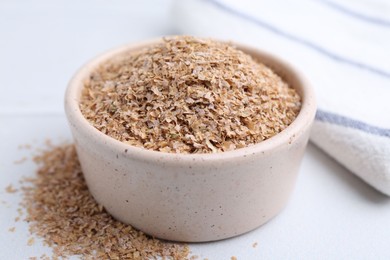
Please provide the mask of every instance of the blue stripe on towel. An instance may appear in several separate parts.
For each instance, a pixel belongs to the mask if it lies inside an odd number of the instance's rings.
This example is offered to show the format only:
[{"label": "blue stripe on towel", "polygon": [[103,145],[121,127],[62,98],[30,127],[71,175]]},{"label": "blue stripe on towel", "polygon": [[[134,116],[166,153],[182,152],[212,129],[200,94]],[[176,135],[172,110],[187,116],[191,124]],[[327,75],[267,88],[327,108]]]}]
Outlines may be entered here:
[{"label": "blue stripe on towel", "polygon": [[327,0],[316,0],[319,2],[326,5],[331,8],[342,13],[350,16],[356,19],[366,22],[390,28],[390,21],[374,17],[368,16],[364,14],[360,13],[338,4],[335,2]]},{"label": "blue stripe on towel", "polygon": [[205,0],[209,3],[226,12],[241,18],[245,20],[253,23],[263,28],[280,36],[307,47],[335,61],[342,63],[347,64],[356,68],[363,69],[380,76],[390,79],[390,72],[377,68],[371,66],[366,64],[343,57],[328,50],[312,42],[294,35],[268,23],[257,18],[249,15],[245,13],[234,9],[216,0]]},{"label": "blue stripe on towel", "polygon": [[343,116],[321,110],[317,110],[316,116],[316,120],[342,126],[355,129],[371,134],[390,138],[390,129],[382,128],[364,123],[364,122],[356,120]]}]

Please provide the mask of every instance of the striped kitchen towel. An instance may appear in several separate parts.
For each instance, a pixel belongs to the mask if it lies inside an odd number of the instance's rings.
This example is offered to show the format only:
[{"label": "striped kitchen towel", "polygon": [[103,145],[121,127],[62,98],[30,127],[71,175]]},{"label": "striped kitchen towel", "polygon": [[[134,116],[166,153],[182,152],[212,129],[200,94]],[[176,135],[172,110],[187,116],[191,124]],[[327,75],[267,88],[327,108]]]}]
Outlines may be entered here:
[{"label": "striped kitchen towel", "polygon": [[305,74],[316,90],[319,109],[317,113],[310,140],[362,179],[380,191],[390,196],[390,3],[385,1],[317,0],[298,0],[294,1],[278,0],[269,1],[233,0],[176,0],[173,15],[177,28],[181,33],[243,42],[263,49],[282,57],[294,65]]}]

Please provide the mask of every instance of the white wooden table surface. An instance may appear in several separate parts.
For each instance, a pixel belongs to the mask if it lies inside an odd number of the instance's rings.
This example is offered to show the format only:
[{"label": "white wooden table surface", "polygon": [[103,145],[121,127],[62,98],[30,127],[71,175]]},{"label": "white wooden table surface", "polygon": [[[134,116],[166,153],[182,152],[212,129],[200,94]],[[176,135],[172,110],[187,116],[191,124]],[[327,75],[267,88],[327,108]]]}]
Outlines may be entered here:
[{"label": "white wooden table surface", "polygon": [[[47,137],[55,143],[71,139],[63,110],[63,95],[67,82],[78,67],[97,54],[109,48],[125,43],[175,33],[174,25],[170,13],[171,0],[157,1],[118,1],[88,0],[71,3],[65,0],[53,2],[48,0],[26,1],[2,0],[0,4],[0,223],[0,259],[27,259],[31,256],[39,256],[45,253],[50,254],[50,248],[43,247],[39,240],[32,246],[26,246],[29,236],[27,223],[14,221],[20,199],[19,195],[6,193],[5,187],[12,183],[17,188],[20,177],[34,175],[35,166],[30,160],[20,165],[13,162],[25,156],[31,157],[31,151],[17,149],[19,145],[28,143],[36,147],[42,146]],[[215,259],[228,259],[232,256],[242,259],[390,259],[390,199],[380,194],[358,179],[310,143],[306,152],[295,191],[286,209],[272,221],[257,230],[235,238],[213,243],[191,244],[191,250],[202,258]],[[8,232],[9,227],[16,227],[15,232]],[[256,248],[251,247],[255,242],[259,243]]]}]

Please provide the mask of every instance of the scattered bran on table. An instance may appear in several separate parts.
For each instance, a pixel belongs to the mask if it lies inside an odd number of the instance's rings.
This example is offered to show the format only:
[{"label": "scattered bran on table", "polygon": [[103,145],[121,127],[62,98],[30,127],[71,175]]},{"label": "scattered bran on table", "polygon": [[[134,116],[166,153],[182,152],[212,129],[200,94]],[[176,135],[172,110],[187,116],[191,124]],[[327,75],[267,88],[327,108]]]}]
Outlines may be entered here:
[{"label": "scattered bran on table", "polygon": [[33,246],[35,243],[35,238],[34,237],[30,237],[28,240],[27,245],[29,246]]},{"label": "scattered bran on table", "polygon": [[[29,223],[31,233],[42,238],[45,244],[53,247],[53,258],[79,255],[83,259],[155,259],[159,257],[167,259],[189,259],[189,247],[184,244],[176,244],[162,241],[150,237],[128,225],[122,223],[112,218],[93,198],[89,192],[83,177],[76,151],[73,145],[63,145],[56,147],[52,147],[34,159],[39,165],[36,178],[28,178],[22,184],[24,199],[22,205],[26,208],[27,214],[26,219]],[[34,238],[29,238],[28,245],[34,245]]]},{"label": "scattered bran on table", "polygon": [[15,233],[16,228],[14,227],[12,227],[8,229],[8,231],[13,233],[14,231]]},{"label": "scattered bran on table", "polygon": [[20,159],[14,161],[14,164],[21,164],[27,161],[28,159],[28,158],[24,156],[25,157],[23,157]]},{"label": "scattered bran on table", "polygon": [[9,184],[5,189],[6,192],[9,193],[16,193],[18,190],[15,188],[14,188],[12,184]]},{"label": "scattered bran on table", "polygon": [[178,36],[165,39],[161,42],[134,52],[123,53],[100,65],[85,82],[80,102],[80,108],[85,118],[98,130],[120,141],[136,146],[158,151],[174,153],[211,153],[228,151],[252,145],[267,139],[282,131],[296,118],[301,106],[300,98],[297,92],[268,67],[229,44],[205,39],[200,39],[188,36]]}]

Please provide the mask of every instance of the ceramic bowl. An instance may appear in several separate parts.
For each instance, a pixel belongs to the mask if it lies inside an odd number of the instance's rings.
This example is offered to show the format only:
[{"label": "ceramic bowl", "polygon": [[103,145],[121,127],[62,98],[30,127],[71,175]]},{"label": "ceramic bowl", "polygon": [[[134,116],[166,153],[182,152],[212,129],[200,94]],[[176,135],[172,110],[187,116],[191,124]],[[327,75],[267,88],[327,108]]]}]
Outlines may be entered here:
[{"label": "ceramic bowl", "polygon": [[310,129],[315,115],[316,105],[313,90],[302,75],[281,59],[260,50],[235,43],[238,48],[251,55],[270,67],[293,87],[302,96],[302,107],[300,113],[290,126],[270,139],[249,147],[216,154],[174,154],[148,150],[123,143],[108,136],[95,129],[83,116],[79,107],[80,94],[85,81],[96,67],[110,58],[125,52],[135,51],[161,40],[154,40],[147,42],[123,46],[109,51],[89,62],[80,69],[69,83],[65,98],[65,110],[75,142],[78,155],[86,181],[92,195],[113,217],[155,237],[169,240],[191,242],[200,242],[218,240],[236,236],[254,229],[269,221],[284,208],[293,190],[302,158],[308,141]]}]

